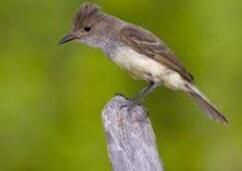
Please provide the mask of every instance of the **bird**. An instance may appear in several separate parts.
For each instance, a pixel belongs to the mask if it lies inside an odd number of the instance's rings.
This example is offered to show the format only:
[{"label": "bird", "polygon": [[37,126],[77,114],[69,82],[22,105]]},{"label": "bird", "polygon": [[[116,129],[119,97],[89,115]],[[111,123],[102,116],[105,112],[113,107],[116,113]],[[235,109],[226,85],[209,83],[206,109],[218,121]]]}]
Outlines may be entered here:
[{"label": "bird", "polygon": [[74,40],[92,47],[101,49],[111,61],[118,65],[122,69],[126,71],[130,76],[137,80],[142,80],[148,83],[146,87],[137,93],[137,95],[132,98],[127,106],[132,106],[135,104],[139,103],[156,88],[162,85],[170,89],[175,90],[182,91],[191,96],[210,118],[224,124],[228,123],[227,118],[219,111],[215,105],[211,103],[207,97],[196,87],[192,74],[186,70],[184,66],[178,59],[174,52],[172,52],[168,46],[151,32],[137,25],[128,22],[107,13],[102,10],[99,5],[92,3],[83,3],[74,16],[71,31],[59,41],[60,45]]}]

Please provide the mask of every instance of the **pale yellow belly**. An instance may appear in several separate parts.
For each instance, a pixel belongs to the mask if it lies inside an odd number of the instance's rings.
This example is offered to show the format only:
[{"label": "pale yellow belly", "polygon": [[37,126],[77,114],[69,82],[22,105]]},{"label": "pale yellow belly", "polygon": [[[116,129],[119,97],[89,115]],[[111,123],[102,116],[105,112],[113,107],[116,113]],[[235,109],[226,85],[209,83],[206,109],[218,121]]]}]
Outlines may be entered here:
[{"label": "pale yellow belly", "polygon": [[133,76],[138,79],[159,82],[163,83],[170,88],[175,89],[183,89],[184,85],[184,81],[178,73],[174,71],[170,70],[166,67],[158,62],[150,58],[140,54],[130,48],[120,48],[111,54],[111,59],[119,66]]}]

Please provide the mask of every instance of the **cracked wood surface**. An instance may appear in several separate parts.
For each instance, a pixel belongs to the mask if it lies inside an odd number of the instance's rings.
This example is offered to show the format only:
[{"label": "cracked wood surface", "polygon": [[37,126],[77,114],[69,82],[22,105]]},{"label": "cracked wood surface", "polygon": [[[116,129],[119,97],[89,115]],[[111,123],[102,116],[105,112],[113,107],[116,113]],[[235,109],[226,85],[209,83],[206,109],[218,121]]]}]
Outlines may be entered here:
[{"label": "cracked wood surface", "polygon": [[103,122],[106,136],[109,156],[112,164],[113,171],[163,171],[162,167],[155,141],[155,136],[147,113],[141,105],[136,105],[132,110],[128,111],[126,107],[120,107],[123,105],[128,103],[128,101],[125,97],[119,96],[115,96],[105,107],[102,113]]}]

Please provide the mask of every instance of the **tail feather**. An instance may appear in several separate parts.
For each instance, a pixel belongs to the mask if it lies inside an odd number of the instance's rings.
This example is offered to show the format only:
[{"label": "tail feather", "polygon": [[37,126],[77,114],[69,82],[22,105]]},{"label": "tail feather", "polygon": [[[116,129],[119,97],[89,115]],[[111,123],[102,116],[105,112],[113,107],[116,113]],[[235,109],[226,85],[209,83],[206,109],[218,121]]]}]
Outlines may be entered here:
[{"label": "tail feather", "polygon": [[208,99],[195,87],[193,86],[194,87],[190,87],[188,93],[200,106],[208,115],[211,119],[218,121],[222,123],[227,124],[228,122],[228,121],[224,115],[220,113],[216,107],[210,103]]}]

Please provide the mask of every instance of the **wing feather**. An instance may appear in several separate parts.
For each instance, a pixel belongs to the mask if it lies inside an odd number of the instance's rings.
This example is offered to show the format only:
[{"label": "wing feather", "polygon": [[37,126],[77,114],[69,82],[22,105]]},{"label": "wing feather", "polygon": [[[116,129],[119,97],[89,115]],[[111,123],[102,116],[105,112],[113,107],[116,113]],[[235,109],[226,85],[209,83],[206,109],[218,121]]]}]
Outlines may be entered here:
[{"label": "wing feather", "polygon": [[141,54],[145,55],[151,58],[164,65],[170,69],[175,71],[179,73],[184,79],[190,82],[193,82],[193,76],[188,72],[186,70],[182,64],[177,58],[173,52],[171,52],[169,48],[151,33],[140,28],[136,26],[125,26],[120,32],[121,37],[120,37],[123,42],[127,44],[131,47],[137,52]]}]

